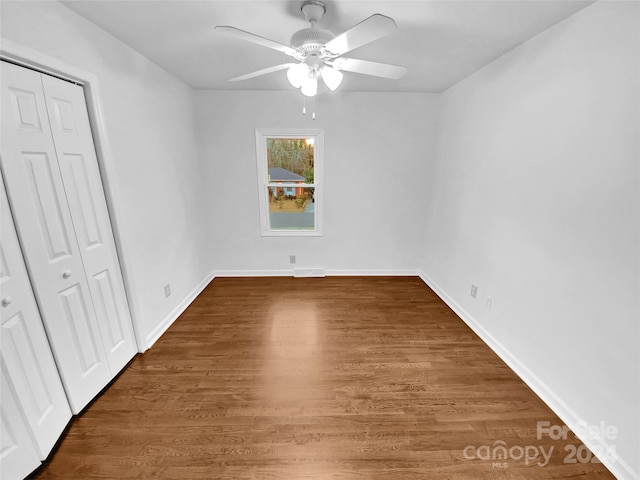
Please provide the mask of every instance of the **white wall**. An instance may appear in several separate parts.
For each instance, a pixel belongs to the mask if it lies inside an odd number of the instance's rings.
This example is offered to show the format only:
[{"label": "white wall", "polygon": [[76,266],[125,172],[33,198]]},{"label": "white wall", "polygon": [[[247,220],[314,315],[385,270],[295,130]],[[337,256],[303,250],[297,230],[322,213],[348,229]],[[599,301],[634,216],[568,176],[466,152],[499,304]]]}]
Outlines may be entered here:
[{"label": "white wall", "polygon": [[[436,95],[422,94],[339,93],[329,96],[318,96],[316,121],[302,115],[302,95],[298,92],[225,92],[203,91],[197,93],[198,114],[208,195],[206,204],[209,214],[209,251],[218,272],[225,273],[292,273],[288,255],[297,255],[297,267],[325,267],[328,273],[407,273],[416,271],[416,255],[422,243],[422,228],[425,158],[431,158],[434,146],[433,136],[436,111]],[[320,128],[325,130],[324,201],[323,238],[260,237],[255,145],[255,128]]]},{"label": "white wall", "polygon": [[[640,365],[639,252],[640,248],[639,125],[639,3],[606,1],[594,4],[519,47],[443,93],[437,162],[430,170],[425,199],[427,238],[424,248],[424,272],[466,319],[509,358],[549,403],[574,424],[581,420],[593,426],[602,421],[619,429],[618,437],[605,442],[616,447],[622,461],[617,467],[622,479],[640,473]],[[478,299],[470,298],[471,283],[478,285]],[[494,299],[491,311],[484,308],[487,295]]]},{"label": "white wall", "polygon": [[[188,87],[124,44],[56,2],[4,2],[0,5],[2,16],[1,37],[97,75],[102,95],[104,118],[112,155],[106,160],[112,163],[109,172],[115,173],[108,186],[119,206],[117,220],[126,259],[128,277],[132,280],[134,313],[137,330],[142,333],[142,344],[147,346],[172,318],[171,312],[206,278],[212,268],[205,255],[206,233],[201,206],[202,186],[198,153],[192,91]],[[171,283],[172,295],[165,300],[163,286]]]}]

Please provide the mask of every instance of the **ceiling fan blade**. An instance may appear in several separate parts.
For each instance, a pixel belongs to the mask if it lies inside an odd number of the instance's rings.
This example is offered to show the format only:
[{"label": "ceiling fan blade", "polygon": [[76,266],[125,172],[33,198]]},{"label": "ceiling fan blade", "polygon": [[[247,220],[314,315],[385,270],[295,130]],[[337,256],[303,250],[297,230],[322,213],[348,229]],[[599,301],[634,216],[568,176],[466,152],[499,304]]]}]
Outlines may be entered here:
[{"label": "ceiling fan blade", "polygon": [[331,65],[339,70],[341,70],[391,79],[399,79],[407,72],[407,68],[405,67],[363,60],[341,57],[332,60]]},{"label": "ceiling fan blade", "polygon": [[366,44],[385,36],[391,33],[398,28],[395,22],[392,18],[379,14],[374,14],[348,30],[329,41],[325,46],[326,50],[332,54],[338,56]]},{"label": "ceiling fan blade", "polygon": [[291,56],[295,56],[298,52],[294,49],[290,47],[265,38],[237,28],[229,26],[216,26],[215,29],[216,30],[229,35],[234,36],[243,40],[263,46],[276,50]]},{"label": "ceiling fan blade", "polygon": [[241,81],[245,80],[264,75],[289,68],[291,66],[296,64],[292,63],[286,63],[288,64],[283,64],[266,68],[246,74],[229,79],[230,82]]}]

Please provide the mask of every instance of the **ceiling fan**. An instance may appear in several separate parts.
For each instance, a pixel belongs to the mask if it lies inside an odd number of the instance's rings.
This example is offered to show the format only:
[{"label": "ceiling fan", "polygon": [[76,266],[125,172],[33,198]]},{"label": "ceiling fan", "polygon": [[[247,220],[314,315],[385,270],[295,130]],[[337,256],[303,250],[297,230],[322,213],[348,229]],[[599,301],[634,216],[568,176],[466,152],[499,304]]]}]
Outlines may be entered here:
[{"label": "ceiling fan", "polygon": [[325,3],[315,0],[309,0],[302,3],[301,10],[310,27],[297,31],[291,36],[290,47],[231,26],[215,26],[216,30],[259,45],[279,51],[291,57],[297,61],[273,66],[232,78],[228,81],[242,81],[286,69],[289,82],[296,88],[300,88],[303,95],[310,97],[316,96],[318,89],[319,76],[330,90],[338,88],[343,78],[343,71],[375,76],[390,79],[399,79],[407,72],[406,67],[344,57],[342,55],[352,50],[389,34],[398,28],[393,18],[379,14],[372,15],[350,29],[336,36],[330,31],[319,28],[317,24],[326,11]]}]

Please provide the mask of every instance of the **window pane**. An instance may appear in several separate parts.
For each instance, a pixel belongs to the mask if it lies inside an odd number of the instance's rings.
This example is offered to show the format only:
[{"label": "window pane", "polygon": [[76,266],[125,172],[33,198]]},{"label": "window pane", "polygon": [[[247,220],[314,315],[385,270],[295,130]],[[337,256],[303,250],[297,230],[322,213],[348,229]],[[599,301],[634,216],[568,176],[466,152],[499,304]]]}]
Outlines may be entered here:
[{"label": "window pane", "polygon": [[268,182],[272,185],[268,187],[269,199],[269,211],[270,229],[275,230],[315,230],[314,188],[304,188],[301,184],[314,184],[314,138],[267,138],[267,154]]},{"label": "window pane", "polygon": [[305,188],[297,187],[295,183],[287,183],[283,182],[275,186],[268,187],[269,201],[269,212],[270,226],[272,230],[315,230],[315,209],[314,188]]},{"label": "window pane", "polygon": [[267,163],[269,179],[267,181],[270,183],[289,182],[314,184],[314,138],[267,138]]}]

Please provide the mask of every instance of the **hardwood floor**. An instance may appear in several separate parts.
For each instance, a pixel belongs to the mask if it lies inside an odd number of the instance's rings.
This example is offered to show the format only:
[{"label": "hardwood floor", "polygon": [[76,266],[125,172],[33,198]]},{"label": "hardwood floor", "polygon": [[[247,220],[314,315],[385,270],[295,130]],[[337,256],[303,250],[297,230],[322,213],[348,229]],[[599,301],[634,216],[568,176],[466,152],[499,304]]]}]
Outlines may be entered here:
[{"label": "hardwood floor", "polygon": [[279,479],[283,480],[366,479],[614,479],[601,463],[568,463],[572,448],[580,451],[582,460],[591,455],[571,433],[566,440],[552,441],[547,434],[537,439],[537,421],[563,425],[544,403],[417,277],[275,278],[216,278],[151,349],[135,358],[129,367],[71,426],[51,460],[34,475],[39,479]]}]

